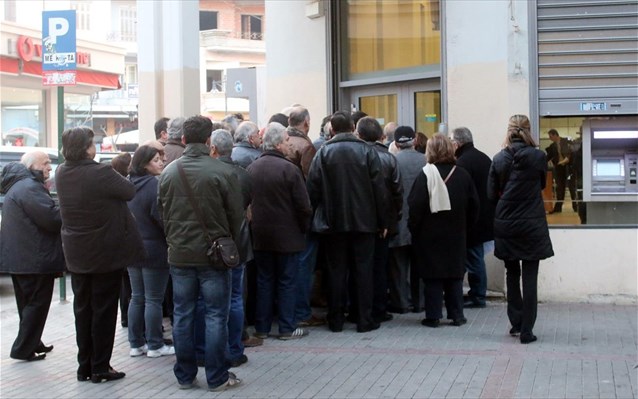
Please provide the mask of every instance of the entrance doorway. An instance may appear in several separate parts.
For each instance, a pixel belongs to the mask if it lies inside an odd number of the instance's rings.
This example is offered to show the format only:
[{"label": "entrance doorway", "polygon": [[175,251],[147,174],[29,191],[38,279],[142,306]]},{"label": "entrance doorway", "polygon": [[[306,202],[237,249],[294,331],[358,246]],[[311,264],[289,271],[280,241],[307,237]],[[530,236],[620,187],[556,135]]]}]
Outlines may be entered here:
[{"label": "entrance doorway", "polygon": [[429,137],[436,132],[442,119],[441,110],[441,93],[438,84],[421,82],[417,83],[411,82],[398,83],[351,88],[349,98],[351,110],[359,110],[377,119],[382,126],[392,121],[396,122],[400,125],[407,125],[413,127],[418,132],[423,132]]}]

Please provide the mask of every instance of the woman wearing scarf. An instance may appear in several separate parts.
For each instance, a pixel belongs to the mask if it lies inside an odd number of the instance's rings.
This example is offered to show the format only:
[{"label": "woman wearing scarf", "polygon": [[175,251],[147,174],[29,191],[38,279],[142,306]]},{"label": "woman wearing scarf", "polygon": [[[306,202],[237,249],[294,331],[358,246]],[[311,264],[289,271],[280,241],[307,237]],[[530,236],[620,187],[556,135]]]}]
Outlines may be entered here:
[{"label": "woman wearing scarf", "polygon": [[453,326],[461,326],[467,322],[463,313],[463,279],[465,271],[466,235],[468,227],[475,223],[478,216],[479,201],[477,192],[469,174],[462,168],[455,165],[454,150],[453,144],[445,135],[436,133],[427,143],[426,156],[428,162],[421,173],[416,179],[408,198],[409,210],[409,227],[413,238],[412,244],[415,249],[415,262],[425,286],[425,317],[421,324],[430,327],[438,327],[442,314],[444,296],[447,316]]}]

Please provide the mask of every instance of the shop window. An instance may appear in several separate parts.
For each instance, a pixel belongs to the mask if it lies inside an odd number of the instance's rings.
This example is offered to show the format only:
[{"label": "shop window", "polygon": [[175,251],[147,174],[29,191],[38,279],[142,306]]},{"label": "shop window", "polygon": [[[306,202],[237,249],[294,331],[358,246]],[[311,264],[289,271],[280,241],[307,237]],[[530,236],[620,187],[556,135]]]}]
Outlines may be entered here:
[{"label": "shop window", "polygon": [[137,17],[136,13],[137,11],[135,6],[124,6],[120,8],[120,35],[121,41],[128,42],[137,42]]},{"label": "shop window", "polygon": [[46,127],[46,119],[44,103],[44,92],[40,90],[6,87],[3,86],[0,90],[1,94],[1,109],[2,145],[23,146],[47,146]]},{"label": "shop window", "polygon": [[218,11],[199,11],[199,31],[204,31],[209,30],[218,29]]},{"label": "shop window", "polygon": [[242,39],[257,40],[263,40],[262,27],[262,17],[254,15],[241,15],[241,27]]},{"label": "shop window", "polygon": [[439,70],[441,46],[440,17],[438,0],[416,2],[399,0],[351,0],[341,2],[340,17],[342,29],[341,52],[343,59],[343,80],[351,80],[399,75],[409,73]]}]

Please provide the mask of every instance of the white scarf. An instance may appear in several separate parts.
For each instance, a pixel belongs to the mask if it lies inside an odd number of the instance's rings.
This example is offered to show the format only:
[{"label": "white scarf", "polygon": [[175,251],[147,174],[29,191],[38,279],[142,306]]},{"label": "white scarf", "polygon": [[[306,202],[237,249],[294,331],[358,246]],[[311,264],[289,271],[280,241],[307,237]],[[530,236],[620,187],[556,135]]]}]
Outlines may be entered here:
[{"label": "white scarf", "polygon": [[446,185],[441,176],[438,170],[434,164],[427,163],[422,170],[426,176],[429,195],[429,204],[431,213],[436,213],[440,211],[451,210],[449,195]]}]

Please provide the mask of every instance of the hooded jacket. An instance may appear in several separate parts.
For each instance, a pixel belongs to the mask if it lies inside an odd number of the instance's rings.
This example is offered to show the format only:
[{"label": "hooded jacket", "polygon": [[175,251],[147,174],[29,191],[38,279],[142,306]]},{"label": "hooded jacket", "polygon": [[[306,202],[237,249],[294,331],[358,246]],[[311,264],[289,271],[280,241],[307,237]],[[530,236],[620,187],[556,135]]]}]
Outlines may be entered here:
[{"label": "hooded jacket", "polygon": [[64,271],[64,259],[60,235],[61,221],[59,209],[50,195],[44,184],[44,178],[41,171],[30,171],[22,163],[14,162],[3,167],[0,191],[6,194],[3,207],[3,215],[0,230],[0,271],[13,274],[36,274],[59,273]]}]

